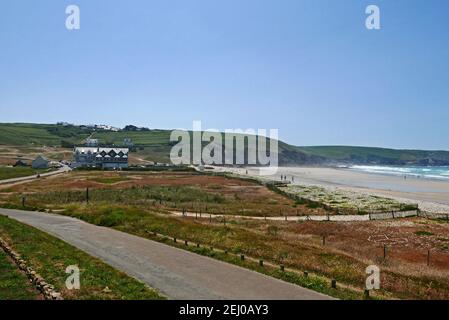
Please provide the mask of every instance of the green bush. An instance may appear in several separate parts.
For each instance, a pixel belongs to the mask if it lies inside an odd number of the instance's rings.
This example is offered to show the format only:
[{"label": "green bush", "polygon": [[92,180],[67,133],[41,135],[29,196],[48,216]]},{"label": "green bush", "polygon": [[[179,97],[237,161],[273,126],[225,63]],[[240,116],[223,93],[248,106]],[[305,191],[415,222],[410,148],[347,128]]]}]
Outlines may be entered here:
[{"label": "green bush", "polygon": [[125,220],[125,215],[124,211],[120,209],[116,209],[108,208],[100,217],[98,224],[102,226],[109,227],[117,226],[118,225],[122,224]]}]

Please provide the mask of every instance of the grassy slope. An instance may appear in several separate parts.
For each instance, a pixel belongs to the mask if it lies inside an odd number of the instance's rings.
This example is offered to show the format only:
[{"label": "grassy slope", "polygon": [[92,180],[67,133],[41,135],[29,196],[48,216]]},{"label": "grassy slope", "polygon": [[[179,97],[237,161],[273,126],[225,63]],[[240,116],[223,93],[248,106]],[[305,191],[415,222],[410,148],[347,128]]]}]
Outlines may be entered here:
[{"label": "grassy slope", "polygon": [[448,162],[449,158],[449,152],[445,151],[434,151],[412,150],[400,150],[381,148],[358,147],[342,146],[322,146],[320,147],[300,147],[301,150],[311,155],[327,158],[337,161],[348,162],[356,162],[365,163],[376,162],[390,164],[400,164],[411,163],[428,165],[427,159],[431,159],[438,164],[438,162]]},{"label": "grassy slope", "polygon": [[[36,272],[43,276],[46,281],[54,285],[56,289],[62,293],[65,299],[160,299],[160,295],[142,283],[113,268],[58,239],[34,228],[5,217],[0,216],[0,236],[6,241],[10,242],[15,250],[24,257],[24,258]],[[71,265],[78,265],[81,271],[81,289],[70,291],[65,288],[65,281],[68,276],[65,272],[65,268]],[[107,286],[111,292],[104,291]]]},{"label": "grassy slope", "polygon": [[22,146],[26,145],[31,146],[35,145],[38,146],[60,146],[62,141],[63,140],[74,143],[79,143],[90,135],[90,132],[86,130],[81,130],[77,128],[63,127],[54,125],[38,124],[0,124],[0,144],[7,145]]},{"label": "grassy slope", "polygon": [[0,249],[0,300],[36,300],[40,294],[35,290],[33,289],[31,285],[28,281],[28,279],[24,273],[20,272],[13,262],[8,257],[4,251]]},{"label": "grassy slope", "polygon": [[[384,164],[403,164],[407,163],[425,165],[449,165],[449,151],[397,150],[380,148],[337,146],[303,147],[298,147],[279,142],[279,160],[281,165],[337,163]],[[76,127],[68,127],[40,124],[0,124],[0,145],[52,145],[57,146],[75,144],[79,144],[93,132],[89,130]],[[172,144],[169,140],[170,130],[152,130],[143,132],[117,132],[101,131],[94,134],[103,144],[122,144],[124,138],[131,138],[136,146],[137,152],[144,159],[156,161],[168,161]]]}]

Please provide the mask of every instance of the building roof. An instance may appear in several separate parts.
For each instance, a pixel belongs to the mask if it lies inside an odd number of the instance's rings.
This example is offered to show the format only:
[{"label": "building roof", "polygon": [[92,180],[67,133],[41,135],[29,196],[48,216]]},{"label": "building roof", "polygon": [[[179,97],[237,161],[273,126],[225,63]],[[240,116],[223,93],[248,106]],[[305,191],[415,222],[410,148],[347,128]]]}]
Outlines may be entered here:
[{"label": "building roof", "polygon": [[40,160],[44,161],[49,162],[49,160],[43,156],[40,155],[36,157],[33,161],[37,161]]},{"label": "building roof", "polygon": [[98,154],[103,152],[103,151],[107,154],[113,152],[118,155],[121,151],[125,155],[129,153],[129,148],[125,148],[105,147],[87,147],[81,146],[83,147],[75,147],[75,153],[81,153],[88,154],[86,153]]}]

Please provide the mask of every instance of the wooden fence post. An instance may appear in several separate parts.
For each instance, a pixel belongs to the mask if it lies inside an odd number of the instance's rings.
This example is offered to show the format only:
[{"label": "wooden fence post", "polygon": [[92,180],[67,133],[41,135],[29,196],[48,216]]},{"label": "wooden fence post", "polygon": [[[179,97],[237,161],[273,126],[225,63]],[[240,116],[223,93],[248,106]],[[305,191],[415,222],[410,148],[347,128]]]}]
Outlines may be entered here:
[{"label": "wooden fence post", "polygon": [[364,293],[365,298],[369,298],[370,294],[370,292],[367,288],[366,290],[365,288]]},{"label": "wooden fence post", "polygon": [[89,201],[89,189],[87,186],[86,191],[86,202],[88,205]]},{"label": "wooden fence post", "polygon": [[336,281],[337,280],[333,279],[331,281],[331,287],[334,289],[336,289],[337,285]]},{"label": "wooden fence post", "polygon": [[24,195],[22,198],[22,207],[25,207],[26,202],[26,198]]},{"label": "wooden fence post", "polygon": [[326,244],[326,238],[324,235],[322,238],[322,245],[325,246]]},{"label": "wooden fence post", "polygon": [[428,250],[427,257],[427,266],[430,266],[430,250]]},{"label": "wooden fence post", "polygon": [[386,260],[387,254],[387,247],[388,246],[384,245],[383,256],[384,260]]}]

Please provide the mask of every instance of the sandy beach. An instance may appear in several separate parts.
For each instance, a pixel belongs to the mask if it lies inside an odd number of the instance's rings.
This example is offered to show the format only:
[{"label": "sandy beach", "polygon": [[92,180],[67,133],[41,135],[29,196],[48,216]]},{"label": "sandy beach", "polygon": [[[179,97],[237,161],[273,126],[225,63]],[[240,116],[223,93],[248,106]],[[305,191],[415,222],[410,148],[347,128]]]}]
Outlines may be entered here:
[{"label": "sandy beach", "polygon": [[[375,195],[394,199],[407,203],[419,204],[421,210],[437,213],[449,213],[449,182],[444,181],[411,177],[404,178],[399,176],[360,172],[349,169],[339,168],[315,167],[280,167],[275,175],[268,177],[272,179],[280,180],[281,175],[286,175],[288,180],[294,184],[319,186],[330,189],[334,188],[348,190],[365,194]],[[258,168],[216,168],[216,170],[225,171],[231,171],[243,175],[247,172],[249,176],[260,176],[260,172]]]}]

